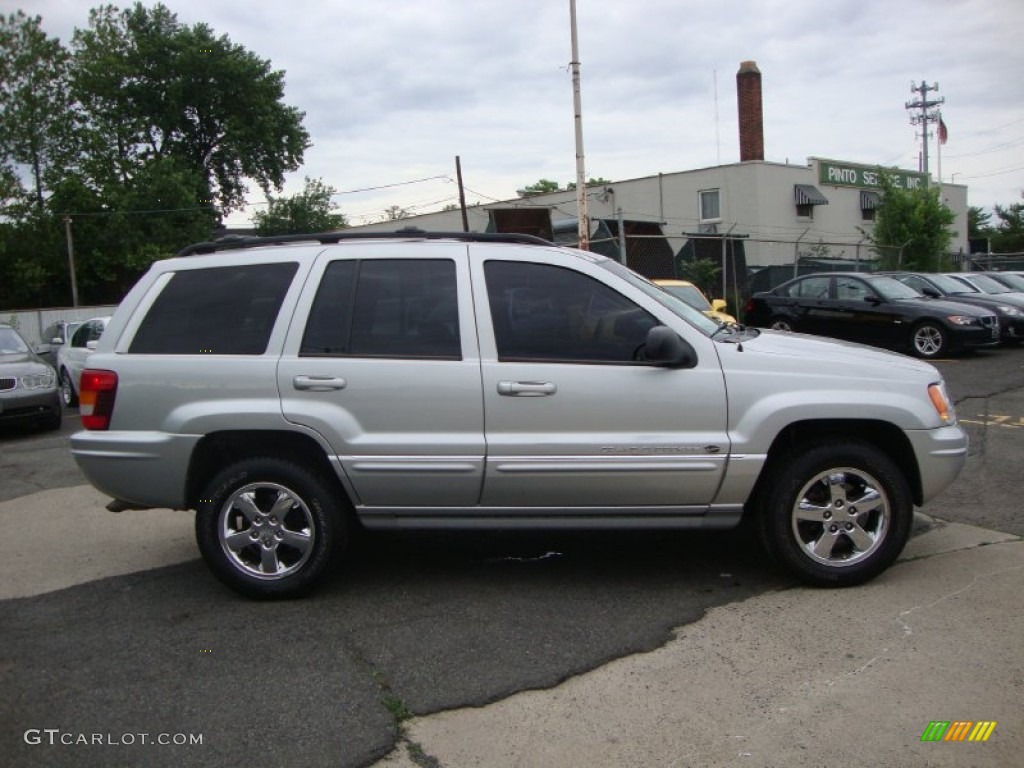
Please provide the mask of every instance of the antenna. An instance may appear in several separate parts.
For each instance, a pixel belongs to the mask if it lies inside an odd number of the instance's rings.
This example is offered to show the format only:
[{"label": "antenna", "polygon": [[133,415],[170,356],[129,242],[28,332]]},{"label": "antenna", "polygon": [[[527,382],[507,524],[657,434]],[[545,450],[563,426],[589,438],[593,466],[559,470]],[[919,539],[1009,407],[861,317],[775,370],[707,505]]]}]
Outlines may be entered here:
[{"label": "antenna", "polygon": [[719,103],[717,77],[717,68],[713,72],[714,102],[715,124],[716,152],[716,164],[721,166],[720,135],[719,110]]},{"label": "antenna", "polygon": [[930,178],[928,161],[929,157],[928,153],[929,123],[938,123],[940,119],[939,111],[932,109],[944,103],[944,97],[936,99],[928,99],[927,94],[931,91],[938,91],[939,87],[937,82],[930,85],[923,81],[918,85],[911,81],[911,92],[919,95],[919,99],[915,101],[907,101],[904,106],[908,110],[919,110],[920,114],[912,114],[910,119],[911,125],[922,125],[922,165],[921,169],[925,175],[925,183],[927,184]]}]

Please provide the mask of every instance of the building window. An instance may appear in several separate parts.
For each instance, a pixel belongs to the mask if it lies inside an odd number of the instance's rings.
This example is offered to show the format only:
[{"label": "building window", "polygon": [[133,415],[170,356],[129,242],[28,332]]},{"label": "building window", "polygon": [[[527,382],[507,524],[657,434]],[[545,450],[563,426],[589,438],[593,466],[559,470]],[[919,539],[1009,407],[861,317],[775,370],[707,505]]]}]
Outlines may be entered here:
[{"label": "building window", "polygon": [[797,204],[796,209],[797,218],[813,219],[814,204]]},{"label": "building window", "polygon": [[700,221],[717,221],[721,220],[720,202],[719,189],[700,191],[699,193]]}]

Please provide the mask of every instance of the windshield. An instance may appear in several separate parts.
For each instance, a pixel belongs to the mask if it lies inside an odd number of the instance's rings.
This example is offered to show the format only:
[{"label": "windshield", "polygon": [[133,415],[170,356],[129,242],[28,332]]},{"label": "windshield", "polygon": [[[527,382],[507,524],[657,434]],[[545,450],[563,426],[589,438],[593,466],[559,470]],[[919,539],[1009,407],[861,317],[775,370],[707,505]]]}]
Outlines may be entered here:
[{"label": "windshield", "polygon": [[885,276],[870,278],[868,281],[871,286],[883,299],[890,300],[920,298],[923,296],[916,290],[891,277]]},{"label": "windshield", "polygon": [[1019,275],[1008,273],[1000,273],[999,277],[999,281],[1003,282],[1016,291],[1020,291],[1024,292],[1024,278]]},{"label": "windshield", "polygon": [[998,294],[1012,292],[1012,289],[1006,286],[990,277],[979,274],[970,274],[966,278],[981,290],[987,293],[994,294]]},{"label": "windshield", "polygon": [[951,277],[944,275],[929,275],[929,280],[943,292],[947,294],[959,294],[980,293],[977,289]]},{"label": "windshield", "polygon": [[636,273],[617,262],[608,259],[597,263],[604,268],[627,281],[683,319],[709,336],[721,327],[720,323],[710,318],[680,299]]},{"label": "windshield", "polygon": [[28,347],[20,335],[13,328],[0,328],[0,354],[6,354],[25,353],[29,351]]},{"label": "windshield", "polygon": [[693,286],[665,285],[659,285],[659,287],[693,307],[703,312],[711,309],[711,305],[701,293]]}]

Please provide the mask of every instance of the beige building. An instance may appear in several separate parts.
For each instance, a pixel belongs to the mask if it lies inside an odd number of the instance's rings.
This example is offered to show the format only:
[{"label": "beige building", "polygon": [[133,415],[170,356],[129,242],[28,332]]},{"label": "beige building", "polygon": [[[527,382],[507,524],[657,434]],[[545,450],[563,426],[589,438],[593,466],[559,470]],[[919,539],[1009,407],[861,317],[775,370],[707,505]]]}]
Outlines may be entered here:
[{"label": "beige building", "polygon": [[[730,287],[738,274],[744,290],[746,272],[752,268],[794,266],[798,260],[836,259],[854,265],[875,258],[868,240],[879,195],[879,166],[812,157],[804,165],[764,161],[760,74],[753,62],[743,62],[737,77],[741,163],[731,164],[620,181],[587,188],[587,203],[591,226],[591,249],[618,259],[651,278],[677,276],[682,262],[695,257],[724,261]],[[524,197],[467,208],[466,215],[469,230],[529,233],[564,243],[577,243],[577,202],[575,190]],[[943,201],[955,213],[953,253],[967,253],[967,188],[962,185],[942,185]],[[462,211],[446,211],[403,219],[398,225],[437,231],[463,229]],[[925,185],[925,175],[912,170],[886,169],[903,189]],[[394,230],[397,222],[385,222],[358,228],[364,230]]]}]

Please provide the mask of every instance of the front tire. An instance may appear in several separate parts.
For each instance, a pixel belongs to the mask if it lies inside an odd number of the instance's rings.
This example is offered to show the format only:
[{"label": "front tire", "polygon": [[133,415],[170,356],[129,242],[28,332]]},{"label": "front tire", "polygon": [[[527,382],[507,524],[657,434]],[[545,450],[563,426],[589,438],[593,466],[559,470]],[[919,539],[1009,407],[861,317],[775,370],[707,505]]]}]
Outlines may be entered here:
[{"label": "front tire", "polygon": [[800,580],[814,586],[845,587],[863,583],[875,577],[894,562],[906,544],[912,526],[913,506],[909,487],[900,469],[883,453],[873,446],[861,442],[839,443],[817,443],[791,454],[774,465],[776,479],[763,496],[765,502],[759,511],[763,543],[776,561]]},{"label": "front tire", "polygon": [[196,538],[202,556],[215,575],[225,584],[245,596],[257,598],[291,598],[306,594],[326,571],[333,557],[347,543],[346,520],[339,494],[323,477],[289,461],[268,457],[243,460],[222,470],[209,482],[198,504],[196,518]]},{"label": "front tire", "polygon": [[770,329],[788,332],[794,332],[794,327],[792,321],[786,317],[778,316],[770,318],[769,325]]},{"label": "front tire", "polygon": [[923,359],[930,359],[938,357],[946,353],[949,345],[947,331],[939,324],[933,321],[924,321],[914,327],[911,337],[911,350],[914,355]]}]

